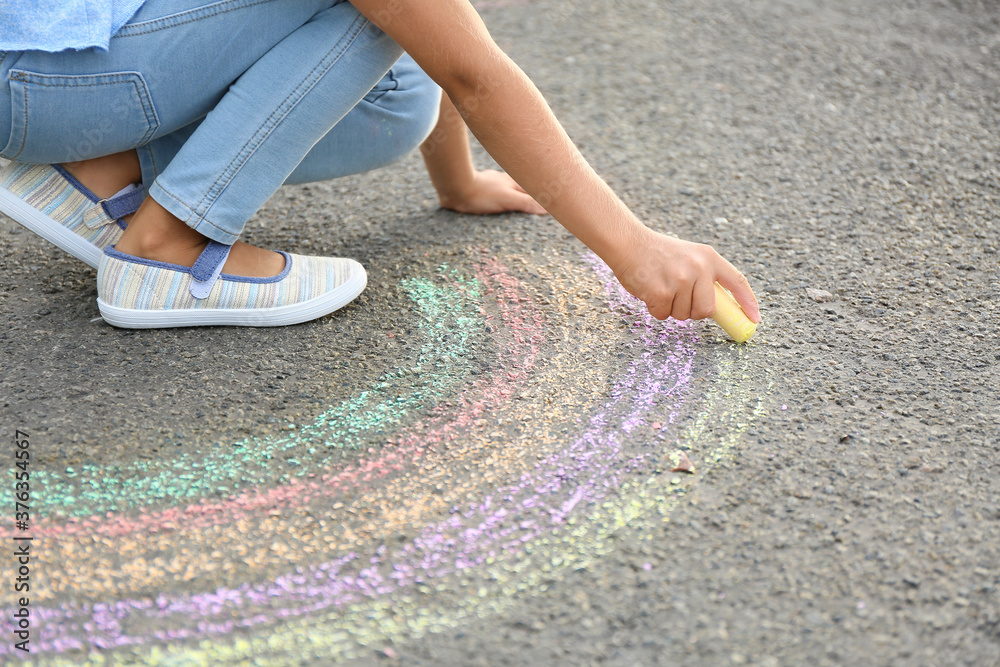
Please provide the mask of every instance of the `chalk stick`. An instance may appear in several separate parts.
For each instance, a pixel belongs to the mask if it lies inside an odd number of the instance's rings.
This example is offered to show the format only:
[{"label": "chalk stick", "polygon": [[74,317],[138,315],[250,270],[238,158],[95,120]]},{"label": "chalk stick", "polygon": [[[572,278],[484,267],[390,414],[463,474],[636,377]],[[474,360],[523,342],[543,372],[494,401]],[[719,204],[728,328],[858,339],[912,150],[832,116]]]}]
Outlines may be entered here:
[{"label": "chalk stick", "polygon": [[748,318],[741,307],[726,289],[717,282],[715,284],[716,304],[716,310],[712,318],[736,343],[743,343],[747,341],[754,335],[757,325]]}]

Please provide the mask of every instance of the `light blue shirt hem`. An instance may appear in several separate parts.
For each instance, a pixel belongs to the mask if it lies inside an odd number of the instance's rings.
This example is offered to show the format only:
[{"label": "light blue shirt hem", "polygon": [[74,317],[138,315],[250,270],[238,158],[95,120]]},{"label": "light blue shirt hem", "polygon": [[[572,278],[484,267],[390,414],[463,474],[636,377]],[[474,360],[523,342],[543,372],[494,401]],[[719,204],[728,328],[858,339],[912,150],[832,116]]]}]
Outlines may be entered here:
[{"label": "light blue shirt hem", "polygon": [[37,50],[55,52],[71,49],[76,50],[95,48],[105,51],[109,48],[111,37],[135,15],[145,0],[0,0],[0,51],[14,51]]}]

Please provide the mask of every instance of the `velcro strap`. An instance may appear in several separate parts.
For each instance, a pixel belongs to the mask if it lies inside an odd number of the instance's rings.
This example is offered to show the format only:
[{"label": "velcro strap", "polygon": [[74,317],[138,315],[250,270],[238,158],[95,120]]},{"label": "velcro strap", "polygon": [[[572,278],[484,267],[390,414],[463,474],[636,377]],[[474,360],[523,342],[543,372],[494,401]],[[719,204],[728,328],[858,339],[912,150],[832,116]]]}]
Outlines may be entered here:
[{"label": "velcro strap", "polygon": [[124,190],[102,202],[104,210],[113,221],[135,213],[144,200],[146,195],[145,189],[142,185],[134,184],[134,188]]},{"label": "velcro strap", "polygon": [[192,281],[190,288],[191,295],[197,299],[204,299],[209,295],[221,272],[232,246],[219,243],[210,239],[208,244],[191,269]]},{"label": "velcro strap", "polygon": [[102,200],[87,210],[84,214],[84,224],[90,229],[95,229],[114,222],[121,218],[135,213],[145,198],[145,190],[141,185],[132,184],[110,198]]}]

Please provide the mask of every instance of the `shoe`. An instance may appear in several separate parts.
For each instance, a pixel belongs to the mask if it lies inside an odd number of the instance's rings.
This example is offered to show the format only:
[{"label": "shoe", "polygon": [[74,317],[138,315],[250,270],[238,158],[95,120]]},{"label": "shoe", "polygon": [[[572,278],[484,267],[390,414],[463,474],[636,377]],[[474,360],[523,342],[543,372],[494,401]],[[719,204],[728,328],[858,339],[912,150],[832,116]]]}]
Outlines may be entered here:
[{"label": "shoe", "polygon": [[285,259],[285,267],[278,275],[266,278],[242,277],[221,273],[231,247],[211,240],[192,268],[140,258],[109,247],[105,251],[98,269],[98,304],[103,319],[118,328],[154,328],[217,325],[252,326],[282,326],[313,320],[341,308],[357,297],[366,287],[367,277],[363,266],[352,259],[302,256],[281,252]]},{"label": "shoe", "polygon": [[98,266],[104,249],[115,244],[126,227],[122,218],[135,212],[145,197],[145,191],[141,186],[133,184],[110,198],[103,200],[90,191],[60,166],[11,162],[0,170],[0,211],[38,235],[94,268]]}]

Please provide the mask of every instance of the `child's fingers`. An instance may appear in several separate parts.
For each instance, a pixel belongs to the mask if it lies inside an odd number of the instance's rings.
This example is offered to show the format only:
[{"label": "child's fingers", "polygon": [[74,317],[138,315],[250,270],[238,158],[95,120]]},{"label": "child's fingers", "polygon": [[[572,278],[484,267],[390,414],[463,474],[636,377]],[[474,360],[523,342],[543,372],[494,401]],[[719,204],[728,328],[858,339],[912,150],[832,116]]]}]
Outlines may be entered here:
[{"label": "child's fingers", "polygon": [[527,194],[527,192],[522,186],[512,179],[510,179],[512,184],[515,189],[523,193]]},{"label": "child's fingers", "polygon": [[692,293],[690,289],[680,289],[673,297],[671,316],[677,320],[686,320],[691,317]]},{"label": "child's fingers", "polygon": [[714,281],[701,278],[695,284],[693,290],[693,299],[691,311],[691,319],[704,319],[712,316],[715,311],[715,292]]},{"label": "child's fingers", "polygon": [[761,319],[757,300],[746,277],[728,262],[724,260],[722,264],[718,267],[716,279],[721,285],[729,290],[740,305],[749,319],[755,323],[759,323]]},{"label": "child's fingers", "polygon": [[507,210],[516,211],[538,215],[543,215],[547,214],[547,210],[543,207],[529,195],[522,190],[518,189],[510,192],[506,204]]},{"label": "child's fingers", "polygon": [[502,171],[488,170],[494,172],[499,180],[509,186],[521,192],[527,193],[508,173]]},{"label": "child's fingers", "polygon": [[526,192],[510,175],[505,172],[499,172],[506,181],[513,187],[522,192]]},{"label": "child's fingers", "polygon": [[652,317],[658,320],[664,320],[671,316],[673,309],[673,299],[672,296],[670,300],[653,304],[647,303],[647,308]]},{"label": "child's fingers", "polygon": [[514,179],[504,172],[503,175],[507,180],[512,188],[517,192],[525,196],[520,200],[523,204],[517,210],[527,213],[539,215],[547,215],[548,211],[529,195],[526,190],[515,181]]}]

